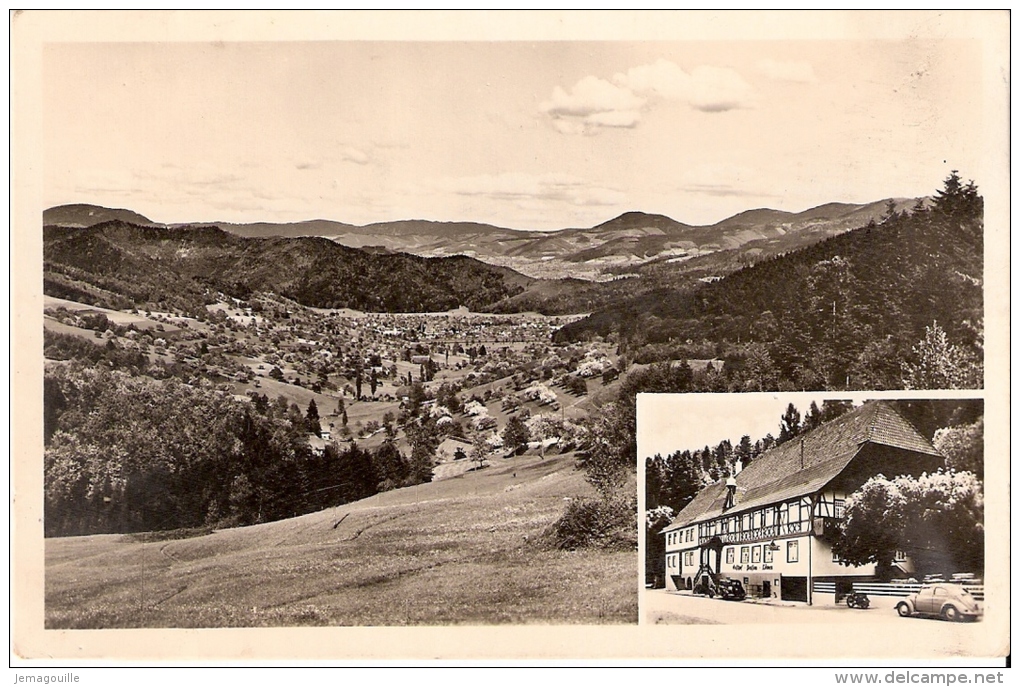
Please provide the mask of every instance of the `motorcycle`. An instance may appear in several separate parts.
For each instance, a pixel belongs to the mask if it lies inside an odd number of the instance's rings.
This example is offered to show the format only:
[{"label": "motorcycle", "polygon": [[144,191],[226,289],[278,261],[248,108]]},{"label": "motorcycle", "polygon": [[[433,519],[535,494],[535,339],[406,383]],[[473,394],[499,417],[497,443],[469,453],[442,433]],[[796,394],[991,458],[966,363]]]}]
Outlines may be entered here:
[{"label": "motorcycle", "polygon": [[854,592],[850,592],[846,597],[846,603],[849,608],[854,608],[867,609],[870,605],[870,599],[866,594]]}]

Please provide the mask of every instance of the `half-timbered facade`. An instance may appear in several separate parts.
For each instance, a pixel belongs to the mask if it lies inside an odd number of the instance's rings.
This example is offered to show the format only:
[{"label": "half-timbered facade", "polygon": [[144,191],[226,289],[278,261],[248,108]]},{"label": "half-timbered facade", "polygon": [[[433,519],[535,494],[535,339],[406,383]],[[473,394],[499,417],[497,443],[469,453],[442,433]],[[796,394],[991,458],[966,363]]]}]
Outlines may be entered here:
[{"label": "half-timbered facade", "polygon": [[749,595],[813,603],[837,603],[856,581],[876,580],[883,573],[904,577],[912,571],[909,560],[899,556],[892,571],[878,571],[875,565],[847,566],[834,557],[831,546],[836,522],[842,515],[846,497],[874,475],[917,475],[942,467],[944,460],[934,447],[889,404],[874,400],[814,430],[786,442],[762,454],[735,476],[705,487],[664,531],[666,579],[668,589],[713,589],[720,578],[739,578]]}]

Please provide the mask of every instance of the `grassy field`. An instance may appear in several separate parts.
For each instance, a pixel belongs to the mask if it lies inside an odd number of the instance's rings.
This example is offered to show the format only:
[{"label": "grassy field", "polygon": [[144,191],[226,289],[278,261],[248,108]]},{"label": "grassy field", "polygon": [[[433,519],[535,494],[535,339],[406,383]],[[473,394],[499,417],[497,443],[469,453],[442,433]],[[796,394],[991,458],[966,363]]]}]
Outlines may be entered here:
[{"label": "grassy field", "polygon": [[46,540],[46,628],[443,625],[452,624],[592,624],[637,622],[637,555],[635,551],[560,551],[550,547],[543,533],[565,508],[565,499],[589,492],[570,454],[542,459],[532,456],[493,460],[490,467],[434,483],[383,493],[362,501],[284,521],[185,538],[153,541],[151,537],[113,535]]},{"label": "grassy field", "polygon": [[[180,327],[170,324],[157,322],[141,315],[94,306],[50,296],[44,296],[44,309],[64,307],[67,311],[82,312],[102,313],[114,324],[126,326],[134,324],[138,329],[152,329],[162,323],[166,334],[171,334],[180,331]],[[197,322],[188,318],[179,318],[186,320]]]}]

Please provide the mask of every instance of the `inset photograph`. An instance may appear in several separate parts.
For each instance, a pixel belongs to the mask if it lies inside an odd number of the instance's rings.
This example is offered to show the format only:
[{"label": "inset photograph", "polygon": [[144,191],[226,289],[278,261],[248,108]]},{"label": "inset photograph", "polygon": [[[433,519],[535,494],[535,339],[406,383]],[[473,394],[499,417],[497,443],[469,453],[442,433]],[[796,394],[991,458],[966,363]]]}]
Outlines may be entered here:
[{"label": "inset photograph", "polygon": [[[644,624],[723,624],[829,622],[903,623],[909,618],[978,622],[984,614],[984,401],[978,398],[894,399],[796,393],[790,394],[704,395],[644,394],[638,400],[638,450],[645,463],[645,590],[641,601]],[[968,631],[938,629],[939,633]]]}]

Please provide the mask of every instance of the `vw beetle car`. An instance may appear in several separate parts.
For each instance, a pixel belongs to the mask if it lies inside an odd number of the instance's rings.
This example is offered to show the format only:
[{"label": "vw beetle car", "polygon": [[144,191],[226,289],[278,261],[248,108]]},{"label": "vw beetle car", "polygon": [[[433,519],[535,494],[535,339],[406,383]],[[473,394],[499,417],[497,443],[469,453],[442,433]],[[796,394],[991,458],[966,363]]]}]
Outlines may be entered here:
[{"label": "vw beetle car", "polygon": [[961,621],[967,619],[977,619],[984,613],[980,604],[966,588],[960,585],[942,582],[923,585],[920,590],[897,603],[896,610],[901,617],[908,617],[916,614],[921,615],[939,617],[949,621]]}]

